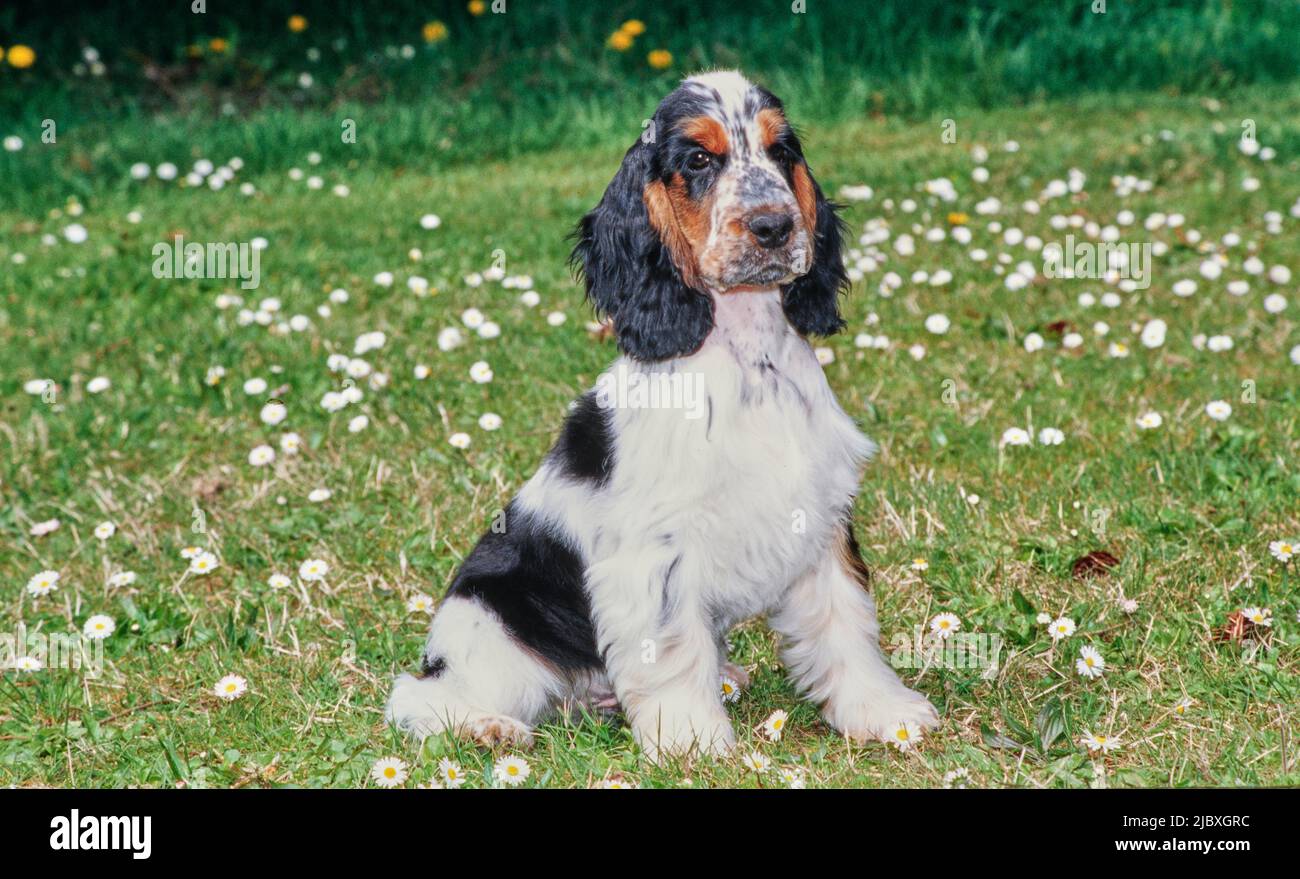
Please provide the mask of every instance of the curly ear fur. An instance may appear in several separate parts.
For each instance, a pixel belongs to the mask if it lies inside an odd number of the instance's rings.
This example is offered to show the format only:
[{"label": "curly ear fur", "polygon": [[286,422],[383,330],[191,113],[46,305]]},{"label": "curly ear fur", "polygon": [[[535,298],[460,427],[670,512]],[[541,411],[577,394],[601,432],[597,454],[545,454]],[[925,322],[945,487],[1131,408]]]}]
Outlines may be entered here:
[{"label": "curly ear fur", "polygon": [[650,208],[659,204],[652,186],[662,186],[651,174],[652,146],[639,141],[626,154],[620,169],[595,208],[583,217],[574,234],[576,241],[570,260],[576,274],[584,279],[588,297],[599,312],[611,315],[622,351],[638,361],[660,361],[696,352],[713,327],[713,302],[708,295],[687,285],[670,249],[676,242],[665,242],[651,221]]},{"label": "curly ear fur", "polygon": [[796,175],[802,174],[804,181],[796,181],[796,194],[805,189],[815,204],[810,212],[815,219],[813,265],[807,273],[782,288],[782,303],[787,319],[802,335],[832,335],[846,326],[837,308],[839,294],[847,290],[849,283],[842,257],[841,242],[845,222],[837,215],[838,206],[827,200],[805,164],[796,167]]}]

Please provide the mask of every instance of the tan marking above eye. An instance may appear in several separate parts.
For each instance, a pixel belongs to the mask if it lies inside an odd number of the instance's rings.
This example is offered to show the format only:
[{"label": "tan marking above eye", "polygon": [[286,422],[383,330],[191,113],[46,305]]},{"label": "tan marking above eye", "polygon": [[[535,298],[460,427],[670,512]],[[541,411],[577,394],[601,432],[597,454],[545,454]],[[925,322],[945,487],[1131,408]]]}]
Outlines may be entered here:
[{"label": "tan marking above eye", "polygon": [[765,108],[756,115],[756,122],[758,126],[762,146],[765,150],[772,146],[785,130],[787,126],[787,121],[782,112],[774,108]]},{"label": "tan marking above eye", "polygon": [[729,140],[723,125],[711,117],[701,115],[684,120],[679,126],[681,133],[695,142],[703,149],[715,155],[726,155],[729,148]]}]

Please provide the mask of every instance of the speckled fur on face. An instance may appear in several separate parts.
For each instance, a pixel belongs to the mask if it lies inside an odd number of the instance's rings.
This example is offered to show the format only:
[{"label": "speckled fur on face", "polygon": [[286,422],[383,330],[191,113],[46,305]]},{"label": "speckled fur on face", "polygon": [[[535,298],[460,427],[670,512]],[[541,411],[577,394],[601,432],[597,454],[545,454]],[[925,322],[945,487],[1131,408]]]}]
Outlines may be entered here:
[{"label": "speckled fur on face", "polygon": [[[710,73],[688,79],[683,87],[696,94],[712,127],[696,116],[682,121],[678,128],[694,135],[707,131],[709,136],[696,139],[705,150],[725,146],[724,164],[708,195],[697,207],[707,208],[707,224],[696,222],[693,244],[700,279],[719,291],[742,285],[769,288],[783,284],[806,272],[813,262],[813,217],[795,196],[799,161],[783,168],[773,156],[773,146],[789,133],[785,116],[769,95],[733,73]],[[794,217],[794,228],[784,246],[768,250],[759,245],[745,223],[751,215],[764,212],[785,213]],[[717,136],[716,129],[726,136]]]}]

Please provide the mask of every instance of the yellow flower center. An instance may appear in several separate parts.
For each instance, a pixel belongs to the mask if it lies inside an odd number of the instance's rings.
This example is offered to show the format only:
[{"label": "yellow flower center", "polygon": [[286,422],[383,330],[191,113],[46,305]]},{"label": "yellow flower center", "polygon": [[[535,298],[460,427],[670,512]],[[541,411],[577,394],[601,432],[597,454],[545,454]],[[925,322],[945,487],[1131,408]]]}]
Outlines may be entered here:
[{"label": "yellow flower center", "polygon": [[896,732],[896,737],[900,740],[904,741],[908,740],[910,736],[908,732],[905,728],[901,728]]},{"label": "yellow flower center", "polygon": [[383,774],[386,778],[391,779],[395,778],[396,774],[396,769],[391,766],[383,768]]}]

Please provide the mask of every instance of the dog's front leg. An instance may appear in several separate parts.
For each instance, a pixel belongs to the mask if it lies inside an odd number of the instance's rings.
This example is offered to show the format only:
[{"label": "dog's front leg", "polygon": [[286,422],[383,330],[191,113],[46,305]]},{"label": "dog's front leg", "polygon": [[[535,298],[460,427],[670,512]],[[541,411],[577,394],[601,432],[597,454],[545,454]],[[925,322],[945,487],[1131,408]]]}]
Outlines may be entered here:
[{"label": "dog's front leg", "polygon": [[938,713],[925,696],[905,686],[881,652],[874,600],[867,590],[867,572],[846,521],[819,564],[792,585],[776,612],[768,617],[770,626],[782,636],[782,660],[803,693],[820,705],[826,722],[854,741],[892,739],[902,724],[910,725],[909,736],[938,725]]},{"label": "dog's front leg", "polygon": [[588,572],[588,584],[599,644],[605,659],[607,673],[640,747],[656,763],[669,754],[684,755],[693,750],[711,754],[725,754],[735,742],[734,733],[722,704],[719,677],[720,661],[715,633],[700,604],[703,585],[693,567],[681,554],[656,550],[624,554],[592,565]]}]

